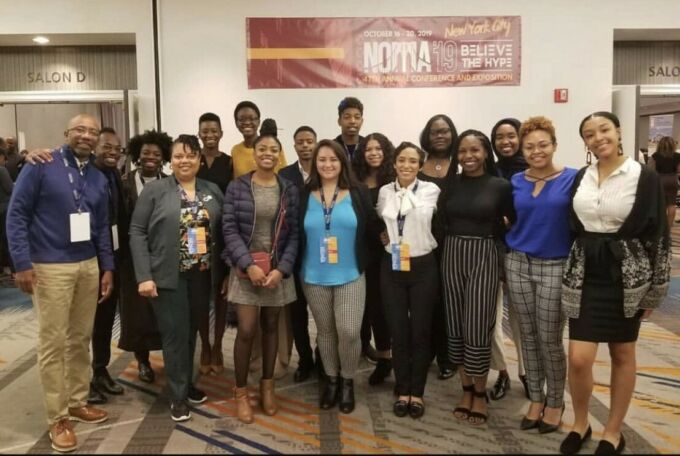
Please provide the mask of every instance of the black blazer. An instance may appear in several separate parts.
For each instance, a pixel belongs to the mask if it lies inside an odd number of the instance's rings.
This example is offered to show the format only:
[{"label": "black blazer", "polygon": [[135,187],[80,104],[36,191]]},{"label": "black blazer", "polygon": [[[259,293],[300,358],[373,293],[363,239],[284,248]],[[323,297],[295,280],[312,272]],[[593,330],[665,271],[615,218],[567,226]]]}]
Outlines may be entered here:
[{"label": "black blazer", "polygon": [[302,175],[299,168],[299,163],[297,160],[296,162],[281,169],[278,173],[279,176],[284,178],[297,186],[301,194],[305,183]]},{"label": "black blazer", "polygon": [[[359,273],[363,273],[370,259],[368,245],[372,242],[379,238],[380,221],[372,204],[371,197],[368,189],[364,184],[359,184],[358,186],[350,188],[350,193],[351,201],[357,220],[357,227],[355,245],[355,251]],[[303,257],[306,245],[306,234],[304,231],[304,220],[308,205],[310,194],[309,188],[305,187],[300,199],[300,235],[299,239],[300,253],[298,256],[299,261]]]}]

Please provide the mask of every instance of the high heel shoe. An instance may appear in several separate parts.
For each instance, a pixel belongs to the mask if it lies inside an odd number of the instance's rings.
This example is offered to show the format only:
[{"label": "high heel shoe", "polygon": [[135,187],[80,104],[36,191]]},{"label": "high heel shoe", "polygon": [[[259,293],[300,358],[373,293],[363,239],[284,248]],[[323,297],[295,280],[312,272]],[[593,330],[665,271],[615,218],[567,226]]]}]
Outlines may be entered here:
[{"label": "high heel shoe", "polygon": [[353,379],[349,379],[341,378],[341,388],[339,408],[342,413],[349,414],[354,410],[355,406],[355,399],[354,394]]},{"label": "high heel shoe", "polygon": [[327,378],[325,387],[322,395],[320,401],[320,408],[326,410],[327,410],[333,407],[337,404],[340,381],[340,377],[333,376]]},{"label": "high heel shoe", "polygon": [[560,415],[560,418],[557,424],[553,424],[547,423],[541,418],[538,423],[539,434],[545,434],[554,432],[558,430],[561,422],[562,416],[565,410],[565,404],[563,403]]},{"label": "high heel shoe", "polygon": [[266,415],[272,416],[277,413],[278,409],[275,398],[274,391],[274,379],[260,379],[260,393],[261,405],[263,410]]},{"label": "high heel shoe", "polygon": [[[470,409],[466,407],[459,406],[454,409],[453,413],[456,418],[460,420],[467,420],[470,413]],[[462,386],[464,393],[469,392],[474,394],[474,386],[472,385]]]},{"label": "high heel shoe", "polygon": [[[488,413],[477,412],[471,410],[468,416],[468,422],[473,425],[481,425],[486,423],[488,419]],[[473,396],[473,408],[474,406],[474,398],[484,398],[487,404],[489,403],[489,398],[486,391],[477,392],[479,391],[474,391]]]},{"label": "high heel shoe", "polygon": [[577,454],[581,449],[582,445],[592,436],[592,430],[590,424],[582,437],[578,432],[573,431],[569,432],[567,436],[562,442],[560,446],[560,453],[566,456]]},{"label": "high heel shoe", "polygon": [[244,423],[249,424],[254,421],[253,412],[250,403],[248,395],[247,387],[234,387],[234,396],[236,400],[237,408],[237,416],[240,421]]}]

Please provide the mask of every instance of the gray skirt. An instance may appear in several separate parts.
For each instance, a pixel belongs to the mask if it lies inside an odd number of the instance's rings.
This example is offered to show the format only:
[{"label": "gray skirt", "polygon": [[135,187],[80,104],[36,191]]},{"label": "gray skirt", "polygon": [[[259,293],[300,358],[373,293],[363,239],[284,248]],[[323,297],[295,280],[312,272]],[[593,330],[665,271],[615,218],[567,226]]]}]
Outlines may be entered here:
[{"label": "gray skirt", "polygon": [[231,268],[229,279],[227,300],[235,304],[252,305],[260,307],[279,307],[284,306],[296,300],[297,298],[294,281],[292,276],[283,279],[276,288],[272,289],[253,286],[250,280],[238,277],[235,268]]}]

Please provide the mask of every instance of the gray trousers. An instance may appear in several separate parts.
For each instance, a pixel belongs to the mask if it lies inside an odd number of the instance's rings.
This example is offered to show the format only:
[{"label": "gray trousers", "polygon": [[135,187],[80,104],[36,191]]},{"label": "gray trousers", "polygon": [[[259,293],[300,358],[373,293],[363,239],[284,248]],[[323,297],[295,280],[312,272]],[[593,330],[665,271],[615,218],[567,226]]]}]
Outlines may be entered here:
[{"label": "gray trousers", "polygon": [[546,402],[548,407],[562,407],[566,375],[566,359],[563,344],[563,333],[565,321],[561,311],[561,293],[564,259],[541,259],[529,256],[521,252],[511,250],[506,256],[505,263],[510,302],[519,317],[525,368],[531,402]]},{"label": "gray trousers", "polygon": [[361,344],[360,333],[365,304],[366,284],[363,272],[359,278],[352,282],[335,286],[326,286],[303,283],[302,287],[317,327],[317,343],[326,374],[332,377],[339,375],[347,379],[352,379],[357,370],[361,353]]}]

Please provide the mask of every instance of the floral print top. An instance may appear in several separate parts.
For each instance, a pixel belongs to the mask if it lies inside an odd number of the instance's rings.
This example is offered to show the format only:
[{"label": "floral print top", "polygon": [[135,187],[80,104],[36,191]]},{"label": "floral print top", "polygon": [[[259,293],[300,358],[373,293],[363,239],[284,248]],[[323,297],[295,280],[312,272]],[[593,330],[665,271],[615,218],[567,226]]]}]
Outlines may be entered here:
[{"label": "floral print top", "polygon": [[[209,270],[211,261],[210,248],[211,244],[210,225],[210,218],[208,210],[204,203],[212,196],[205,195],[197,191],[194,200],[190,200],[184,189],[178,183],[178,191],[181,197],[180,222],[180,248],[179,253],[180,261],[179,268],[180,272],[185,272],[194,269],[201,271]],[[199,253],[191,253],[192,250]]]}]

